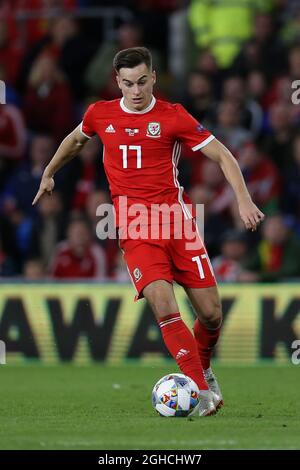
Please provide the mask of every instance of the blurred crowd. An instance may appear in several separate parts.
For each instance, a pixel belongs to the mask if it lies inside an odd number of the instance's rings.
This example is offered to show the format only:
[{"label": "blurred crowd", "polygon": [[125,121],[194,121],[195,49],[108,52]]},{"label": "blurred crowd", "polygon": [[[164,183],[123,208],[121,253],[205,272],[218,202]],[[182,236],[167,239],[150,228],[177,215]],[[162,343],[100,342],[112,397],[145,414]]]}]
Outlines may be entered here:
[{"label": "blurred crowd", "polygon": [[[96,235],[97,218],[96,211],[99,204],[111,202],[103,167],[101,142],[96,138],[89,141],[80,154],[55,176],[56,188],[52,197],[44,197],[35,208],[32,204],[44,168],[62,139],[79,123],[88,104],[99,99],[114,99],[120,97],[112,68],[112,59],[119,49],[143,45],[150,48],[159,77],[155,97],[182,103],[188,111],[228,147],[237,158],[253,200],[267,216],[259,231],[252,233],[245,232],[232,191],[218,165],[184,147],[179,166],[179,179],[194,202],[205,205],[205,241],[218,280],[226,282],[245,282],[289,280],[300,278],[300,90],[300,25],[300,2],[296,0],[218,0],[132,0],[127,2],[80,0],[12,0],[0,2],[0,79],[6,83],[6,105],[0,104],[0,277],[32,280],[85,278],[99,280],[128,281],[128,275],[116,240],[100,240]],[[173,36],[170,31],[170,19],[178,18],[186,30],[185,79],[179,82],[170,65]],[[110,36],[105,38],[102,15],[84,15],[84,11],[101,6],[116,10]],[[126,8],[129,18],[125,21],[118,14],[120,7]]]}]

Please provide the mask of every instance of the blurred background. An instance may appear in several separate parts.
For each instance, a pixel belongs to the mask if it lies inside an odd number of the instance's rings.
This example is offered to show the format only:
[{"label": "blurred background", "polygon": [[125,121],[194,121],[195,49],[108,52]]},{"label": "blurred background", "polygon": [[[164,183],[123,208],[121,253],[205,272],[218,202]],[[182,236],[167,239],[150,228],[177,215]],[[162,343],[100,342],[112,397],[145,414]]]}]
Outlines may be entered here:
[{"label": "blurred background", "polygon": [[246,233],[239,218],[233,194],[218,166],[201,155],[184,148],[180,163],[180,180],[194,202],[205,204],[205,240],[218,280],[226,282],[271,282],[300,279],[300,105],[292,103],[293,82],[300,79],[300,3],[296,0],[190,0],[131,0],[127,1],[65,0],[5,0],[0,2],[0,79],[6,83],[6,105],[0,105],[0,276],[5,279],[46,280],[84,279],[129,282],[127,271],[115,240],[98,240],[95,229],[97,222],[96,209],[99,204],[111,201],[103,168],[101,142],[95,138],[91,140],[76,158],[57,174],[55,191],[52,197],[45,197],[37,207],[32,207],[31,202],[38,188],[43,170],[61,141],[80,121],[88,104],[100,99],[114,99],[120,96],[114,78],[112,59],[119,49],[143,45],[151,49],[158,78],[155,94],[157,98],[179,102],[231,150],[238,160],[250,192],[255,202],[268,217],[257,233]]},{"label": "blurred background", "polygon": [[[0,440],[2,449],[182,449],[225,448],[299,449],[299,412],[295,404],[299,398],[300,325],[300,0],[0,0],[0,87],[6,85],[6,104],[0,104],[0,367],[1,373],[0,402],[1,423]],[[158,78],[155,97],[180,103],[231,150],[238,161],[254,201],[267,216],[259,231],[250,233],[244,231],[231,190],[219,167],[200,153],[184,148],[180,161],[180,180],[195,203],[205,204],[205,242],[219,282],[224,321],[221,336],[214,353],[214,367],[223,389],[226,406],[217,423],[204,429],[202,423],[156,420],[150,403],[150,391],[160,377],[175,370],[148,302],[133,302],[134,293],[116,240],[100,240],[96,237],[97,207],[110,199],[102,162],[101,142],[93,137],[78,156],[55,175],[56,187],[52,197],[45,196],[35,208],[31,204],[44,169],[62,139],[79,123],[88,105],[95,100],[120,98],[111,63],[118,49],[143,45],[151,49]],[[195,314],[182,287],[175,285],[176,299],[184,321],[192,330]]]}]

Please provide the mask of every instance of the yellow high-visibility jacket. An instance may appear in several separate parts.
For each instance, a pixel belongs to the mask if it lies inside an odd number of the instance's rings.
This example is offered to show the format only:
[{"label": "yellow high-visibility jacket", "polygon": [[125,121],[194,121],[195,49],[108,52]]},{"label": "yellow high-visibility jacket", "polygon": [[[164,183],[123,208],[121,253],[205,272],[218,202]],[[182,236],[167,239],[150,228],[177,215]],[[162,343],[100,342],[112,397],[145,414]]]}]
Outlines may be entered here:
[{"label": "yellow high-visibility jacket", "polygon": [[195,38],[196,45],[201,48],[209,48],[212,52],[221,68],[228,68],[232,63],[235,57],[239,51],[243,42],[252,36],[253,28],[253,21],[255,13],[259,11],[270,11],[273,4],[273,0],[192,0],[188,12],[188,19]]}]

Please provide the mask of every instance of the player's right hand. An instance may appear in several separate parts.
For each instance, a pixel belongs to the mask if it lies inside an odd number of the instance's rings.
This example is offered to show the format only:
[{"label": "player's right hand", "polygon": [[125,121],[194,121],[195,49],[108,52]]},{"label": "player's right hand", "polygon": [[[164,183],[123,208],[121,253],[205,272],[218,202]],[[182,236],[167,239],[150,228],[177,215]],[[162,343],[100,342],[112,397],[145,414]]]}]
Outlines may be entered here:
[{"label": "player's right hand", "polygon": [[55,183],[53,178],[45,175],[43,175],[40,185],[39,189],[32,203],[32,205],[35,205],[39,200],[43,194],[47,193],[51,196]]}]

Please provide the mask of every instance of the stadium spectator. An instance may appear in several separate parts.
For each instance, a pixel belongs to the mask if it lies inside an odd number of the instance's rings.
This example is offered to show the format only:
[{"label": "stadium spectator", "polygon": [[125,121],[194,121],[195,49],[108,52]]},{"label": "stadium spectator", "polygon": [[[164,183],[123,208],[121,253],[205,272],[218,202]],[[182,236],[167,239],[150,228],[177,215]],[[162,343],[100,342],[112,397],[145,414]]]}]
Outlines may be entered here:
[{"label": "stadium spectator", "polygon": [[232,203],[234,199],[234,195],[232,190],[226,184],[223,177],[221,170],[216,163],[210,160],[205,160],[202,165],[202,184],[208,188],[213,192],[213,200],[210,205],[210,211],[217,214],[221,213],[225,215],[229,210]]},{"label": "stadium spectator", "polygon": [[60,194],[57,190],[51,197],[43,198],[37,210],[37,215],[34,221],[33,227],[31,235],[27,258],[39,259],[42,264],[46,267],[49,266],[52,260],[58,243],[64,239],[65,233],[65,226],[64,221],[63,204]]},{"label": "stadium spectator", "polygon": [[14,86],[16,82],[18,72],[21,59],[21,52],[10,40],[8,29],[8,26],[5,20],[0,18],[0,65],[5,68],[5,76],[8,84]]},{"label": "stadium spectator", "polygon": [[216,126],[214,130],[214,134],[234,153],[238,151],[241,145],[245,142],[251,139],[252,135],[249,131],[242,127],[241,121],[242,117],[241,115],[241,111],[238,104],[234,101],[230,100],[221,101],[218,107],[217,112],[217,121]]},{"label": "stadium spectator", "polygon": [[292,162],[292,140],[293,132],[291,114],[292,104],[278,103],[271,106],[269,116],[269,123],[271,131],[262,138],[261,147],[267,155],[268,154],[281,172],[284,168]]},{"label": "stadium spectator", "polygon": [[24,263],[22,275],[24,280],[27,281],[37,281],[44,280],[46,277],[46,273],[44,265],[41,260],[37,258],[38,259],[32,258],[34,259],[29,259]]},{"label": "stadium spectator", "polygon": [[[296,136],[293,142],[293,156],[292,163],[284,169],[284,175],[284,185],[283,183],[284,191],[282,194],[282,206],[285,214],[292,215],[295,221],[297,221],[298,227],[300,224],[300,135],[296,135]],[[300,234],[300,230],[298,229],[299,234]]]},{"label": "stadium spectator", "polygon": [[29,48],[23,59],[18,78],[18,89],[23,93],[28,82],[30,71],[39,57],[45,55],[50,56],[68,79],[73,96],[80,100],[85,94],[85,90],[82,79],[83,73],[95,50],[95,46],[82,33],[79,23],[76,19],[66,15],[62,12],[62,16],[57,16],[57,9],[56,15],[45,28],[44,34]]},{"label": "stadium spectator", "polygon": [[7,23],[10,32],[10,36],[12,43],[17,45],[20,49],[29,49],[35,45],[37,41],[43,38],[48,31],[54,17],[60,13],[62,15],[72,11],[78,3],[77,0],[5,0],[1,2],[1,14]]},{"label": "stadium spectator", "polygon": [[259,7],[263,10],[269,10],[271,5],[269,1],[261,2],[254,0],[246,2],[233,2],[226,0],[220,0],[216,2],[212,0],[192,0],[189,8],[188,15],[189,22],[194,35],[194,39],[197,47],[202,48],[209,47],[216,58],[219,67],[227,69],[231,66],[234,59],[238,53],[242,44],[252,35],[254,27],[253,22],[253,18]]},{"label": "stadium spectator", "polygon": [[80,212],[84,210],[89,194],[99,187],[104,179],[104,172],[102,160],[102,149],[100,145],[99,139],[93,139],[82,149],[76,159],[73,159],[67,172],[64,173],[62,177],[61,192],[63,197],[64,207],[64,211],[72,210]]},{"label": "stadium spectator", "polygon": [[247,96],[245,82],[241,77],[235,76],[231,76],[224,81],[223,90],[223,100],[233,102],[237,106],[240,117],[240,124],[246,129],[254,136],[258,135],[261,129],[263,116],[262,109],[256,101],[252,100]]},{"label": "stadium spectator", "polygon": [[58,51],[57,56],[57,62],[60,68],[64,73],[70,84],[73,96],[79,100],[85,96],[86,92],[84,85],[84,73],[87,66],[96,51],[96,45],[86,37],[88,36],[82,33],[79,22],[69,16],[63,16],[56,19],[51,28],[50,31],[52,39],[52,44],[55,44]]},{"label": "stadium spectator", "polygon": [[258,69],[262,69],[265,73],[265,66],[264,66],[259,45],[254,38],[250,38],[242,47],[233,64],[232,69],[239,75],[244,77],[252,71]]},{"label": "stadium spectator", "polygon": [[281,74],[286,67],[286,51],[280,39],[277,34],[273,18],[273,16],[267,13],[260,13],[255,16],[253,27],[254,26],[253,34],[246,43],[242,47],[233,64],[233,69],[239,74],[244,76],[251,71],[258,68],[264,71],[264,72],[268,78]]},{"label": "stadium spectator", "polygon": [[[89,194],[86,201],[85,211],[88,218],[94,234],[96,243],[100,245],[105,252],[107,267],[107,273],[108,277],[114,276],[114,270],[119,251],[119,246],[116,238],[106,236],[108,228],[108,226],[103,227],[99,223],[101,219],[98,209],[102,204],[109,205],[112,210],[112,203],[108,191],[97,189]],[[110,220],[110,227],[115,227],[113,220]],[[104,217],[107,221],[108,214],[105,213]],[[109,213],[113,216],[112,212]]]},{"label": "stadium spectator", "polygon": [[292,279],[300,276],[300,241],[289,228],[284,218],[281,214],[274,214],[273,216],[269,216],[262,227],[262,239],[250,255],[248,260],[244,265],[246,271],[239,276],[239,280],[244,281],[267,281],[272,282]]},{"label": "stadium spectator", "polygon": [[212,258],[212,263],[217,280],[224,282],[234,282],[238,280],[243,268],[242,264],[245,259],[247,252],[247,242],[245,233],[237,230],[231,230],[224,233],[222,237],[221,246],[221,254],[213,259]]},{"label": "stadium spectator", "polygon": [[[85,76],[85,81],[90,93],[100,97],[106,100],[114,99],[119,97],[120,91],[116,82],[112,65],[113,58],[118,51],[119,50],[137,46],[139,46],[143,43],[141,26],[135,22],[129,22],[121,25],[118,30],[117,42],[104,42],[100,47],[92,59],[87,68]],[[154,69],[160,69],[162,68],[161,60],[158,54],[154,51],[152,50]]]},{"label": "stadium spectator", "polygon": [[215,99],[220,99],[223,80],[224,78],[224,73],[218,66],[216,60],[214,56],[209,49],[204,49],[199,52],[195,58],[194,63],[194,67],[201,72],[206,75],[210,79]]},{"label": "stadium spectator", "polygon": [[31,239],[33,231],[34,223],[32,219],[29,214],[24,211],[17,201],[11,201],[7,200],[5,206],[5,214],[10,224],[13,229],[13,236],[15,245],[15,249],[13,254],[14,262],[15,260],[16,272],[18,273],[22,272],[22,268],[23,264],[27,257],[30,252]]},{"label": "stadium spectator", "polygon": [[31,214],[35,214],[35,208],[32,207],[32,199],[39,185],[39,181],[45,166],[52,157],[54,150],[54,142],[52,138],[46,135],[36,135],[32,138],[30,146],[29,160],[22,163],[15,171],[8,180],[3,193],[4,206],[8,200],[10,205],[15,201],[20,208],[27,213]]},{"label": "stadium spectator", "polygon": [[183,103],[190,113],[196,117],[203,124],[207,125],[211,122],[212,118],[212,113],[213,109],[216,104],[214,98],[211,81],[209,77],[202,72],[195,70],[189,74],[188,79],[187,86],[186,95],[183,99]]},{"label": "stadium spectator", "polygon": [[246,84],[246,93],[252,101],[253,100],[259,104],[261,108],[264,113],[263,120],[261,124],[263,129],[265,125],[265,113],[267,110],[269,105],[268,98],[268,83],[265,75],[262,71],[258,69],[254,69],[247,75]]},{"label": "stadium spectator", "polygon": [[290,126],[294,124],[293,120],[299,118],[298,106],[291,106],[291,95],[292,93],[291,88],[292,82],[299,79],[300,73],[300,44],[294,44],[286,53],[288,65],[280,71],[282,72],[277,75],[275,73],[271,77],[269,90],[267,94],[268,101],[270,106],[278,104],[279,105],[281,104],[286,106],[286,108],[290,108],[290,116],[286,120]]},{"label": "stadium spectator", "polygon": [[112,59],[119,49],[123,49],[140,45],[142,41],[142,32],[139,25],[135,23],[126,23],[121,25],[118,31],[118,37],[117,42],[106,42],[102,44],[92,59],[87,68],[85,76],[86,84],[92,94],[99,96],[104,99],[113,99],[119,97],[119,89],[113,76]]},{"label": "stadium spectator", "polygon": [[1,231],[0,234],[0,277],[9,277],[15,275],[16,273],[15,267],[13,259],[5,250],[3,246],[1,234]]},{"label": "stadium spectator", "polygon": [[296,0],[290,9],[288,4],[292,2],[287,2],[286,6],[287,10],[285,13],[286,21],[281,31],[280,35],[283,41],[288,45],[295,43],[300,41],[300,7],[298,1]]},{"label": "stadium spectator", "polygon": [[[229,217],[222,213],[215,212],[213,207],[216,196],[214,190],[203,184],[197,184],[192,187],[189,192],[189,196],[194,204],[201,204],[203,209],[203,220],[198,221],[198,227],[203,229],[204,239],[206,247],[212,258],[219,254],[220,250],[221,235],[232,227],[232,223]],[[202,223],[204,227],[200,227]]]},{"label": "stadium spectator", "polygon": [[58,143],[71,130],[74,123],[74,105],[71,94],[69,85],[62,73],[58,68],[54,59],[48,55],[42,55],[34,63],[30,73],[27,89],[24,98],[24,111],[27,124],[31,131],[39,133],[50,133]]},{"label": "stadium spectator", "polygon": [[290,49],[288,53],[288,69],[289,75],[292,80],[295,79],[299,79],[300,73],[300,45],[299,43],[295,43]]},{"label": "stadium spectator", "polygon": [[276,166],[270,159],[263,155],[257,146],[254,142],[249,142],[244,144],[239,152],[238,161],[248,188],[251,195],[256,204],[259,205],[266,214],[275,213],[278,209],[281,186],[280,175]]},{"label": "stadium spectator", "polygon": [[10,173],[17,165],[24,155],[26,140],[26,130],[21,112],[13,105],[7,104],[5,105],[0,105],[0,190],[1,190],[6,179]]},{"label": "stadium spectator", "polygon": [[11,223],[7,217],[5,217],[1,212],[0,215],[0,235],[2,250],[10,256],[13,257],[16,252],[16,244],[15,240],[14,227]]},{"label": "stadium spectator", "polygon": [[67,231],[67,239],[59,244],[52,264],[51,273],[54,278],[59,279],[68,279],[87,278],[101,280],[105,279],[106,273],[106,261],[104,251],[93,241],[90,226],[86,221],[78,219],[70,222]]},{"label": "stadium spectator", "polygon": [[100,189],[95,189],[88,194],[85,203],[85,211],[88,218],[94,231],[96,232],[96,227],[99,220],[99,215],[97,211],[99,207],[103,204],[111,204],[111,200],[108,191]]},{"label": "stadium spectator", "polygon": [[20,98],[16,90],[13,86],[11,86],[7,80],[6,73],[6,68],[4,64],[0,62],[0,81],[4,83],[5,85],[5,101],[7,104],[11,104],[17,107],[21,106],[20,105]]}]

